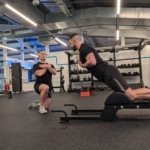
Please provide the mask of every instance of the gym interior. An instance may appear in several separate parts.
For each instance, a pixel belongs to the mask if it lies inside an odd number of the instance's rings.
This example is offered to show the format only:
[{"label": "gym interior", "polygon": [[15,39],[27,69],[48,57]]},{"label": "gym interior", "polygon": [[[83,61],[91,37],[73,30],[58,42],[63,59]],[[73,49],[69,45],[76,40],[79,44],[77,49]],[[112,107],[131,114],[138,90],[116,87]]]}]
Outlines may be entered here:
[{"label": "gym interior", "polygon": [[[129,85],[134,89],[143,87],[149,89],[150,83],[150,1],[146,0],[139,1],[135,0],[43,0],[0,0],[0,83],[0,150],[101,150],[149,150],[150,138],[149,134],[150,126],[150,99],[134,101],[132,101],[122,93],[116,93],[104,83],[98,80],[86,69],[81,67],[77,62],[79,55],[78,51],[73,51],[69,44],[69,38],[73,33],[77,33],[83,36],[86,43],[95,49],[101,58],[109,64],[115,66],[120,72]],[[33,69],[34,64],[39,63],[38,55],[40,51],[45,51],[47,55],[46,62],[54,65],[57,71],[56,75],[52,76],[52,87],[51,91],[52,97],[52,101],[49,112],[45,114],[40,114],[38,110],[39,108],[39,95],[35,92],[34,87],[36,79]]]}]

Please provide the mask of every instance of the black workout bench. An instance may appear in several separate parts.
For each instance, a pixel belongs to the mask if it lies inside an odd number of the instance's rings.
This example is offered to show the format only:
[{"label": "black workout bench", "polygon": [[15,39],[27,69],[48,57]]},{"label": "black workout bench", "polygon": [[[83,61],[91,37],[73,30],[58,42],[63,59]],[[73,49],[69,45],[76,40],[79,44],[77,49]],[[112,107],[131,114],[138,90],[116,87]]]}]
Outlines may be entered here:
[{"label": "black workout bench", "polygon": [[[122,93],[120,92],[116,92],[111,94],[106,98],[105,105],[103,110],[97,109],[83,110],[79,110],[76,105],[72,104],[65,104],[64,106],[74,107],[74,109],[70,112],[72,112],[71,115],[67,116],[69,115],[63,110],[54,110],[51,112],[59,112],[64,114],[64,116],[62,117],[60,117],[60,121],[63,122],[68,122],[72,120],[96,120],[111,121],[115,120],[117,111],[120,109],[146,109],[150,108],[150,102],[149,100],[133,101],[132,101],[126,96]],[[84,116],[80,116],[80,114],[84,114]],[[97,115],[94,114],[96,113]],[[89,115],[91,116],[86,116]],[[92,116],[93,115],[95,116]]]}]

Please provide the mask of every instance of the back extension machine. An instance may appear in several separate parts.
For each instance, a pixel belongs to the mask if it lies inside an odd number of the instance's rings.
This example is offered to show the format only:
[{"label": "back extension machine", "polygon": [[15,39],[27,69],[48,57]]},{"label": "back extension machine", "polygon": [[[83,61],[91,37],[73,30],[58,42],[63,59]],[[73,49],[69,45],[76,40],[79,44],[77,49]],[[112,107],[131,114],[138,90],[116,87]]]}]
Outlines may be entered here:
[{"label": "back extension machine", "polygon": [[[105,105],[103,110],[98,109],[80,110],[78,109],[76,105],[72,104],[65,104],[64,106],[74,107],[75,108],[71,111],[71,115],[69,115],[63,110],[54,110],[51,112],[57,112],[62,113],[65,115],[61,117],[60,118],[60,122],[68,122],[72,120],[97,120],[110,121],[114,121],[115,117],[116,119],[116,114],[119,109],[146,109],[150,108],[150,102],[149,100],[133,101],[132,101],[124,94],[120,92],[115,92],[111,94],[106,98]],[[79,115],[83,114],[82,115],[82,116]],[[94,114],[96,113],[97,115]],[[89,115],[91,116],[86,116]],[[83,115],[84,113],[84,117]],[[95,116],[92,116],[93,115]]]}]

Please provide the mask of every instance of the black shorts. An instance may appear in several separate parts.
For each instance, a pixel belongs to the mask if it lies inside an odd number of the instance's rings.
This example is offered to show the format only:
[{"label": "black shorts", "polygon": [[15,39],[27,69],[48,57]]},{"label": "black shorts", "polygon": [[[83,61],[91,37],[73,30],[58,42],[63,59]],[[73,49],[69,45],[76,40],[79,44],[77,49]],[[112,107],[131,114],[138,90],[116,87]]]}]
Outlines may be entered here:
[{"label": "black shorts", "polygon": [[117,68],[113,66],[108,64],[105,64],[99,67],[99,76],[97,71],[95,78],[96,77],[99,81],[100,81],[104,82],[106,85],[116,92],[123,92],[130,87],[122,75],[118,70]]},{"label": "black shorts", "polygon": [[[35,92],[38,94],[40,94],[39,87],[41,84],[37,83],[35,83],[34,86]],[[47,97],[49,98],[53,97],[51,95],[51,88],[49,86],[49,90],[48,95]]]}]

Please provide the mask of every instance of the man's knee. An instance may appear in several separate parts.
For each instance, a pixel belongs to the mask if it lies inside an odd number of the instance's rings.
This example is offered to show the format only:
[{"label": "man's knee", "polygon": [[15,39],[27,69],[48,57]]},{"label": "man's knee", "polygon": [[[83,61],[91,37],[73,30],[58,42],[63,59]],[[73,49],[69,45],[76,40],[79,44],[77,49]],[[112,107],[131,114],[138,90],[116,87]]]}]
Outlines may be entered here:
[{"label": "man's knee", "polygon": [[43,88],[44,91],[47,92],[49,91],[49,88],[46,84]]},{"label": "man's knee", "polygon": [[42,87],[40,87],[40,92],[43,92],[48,93],[49,89],[49,86],[47,85],[42,85]]}]

